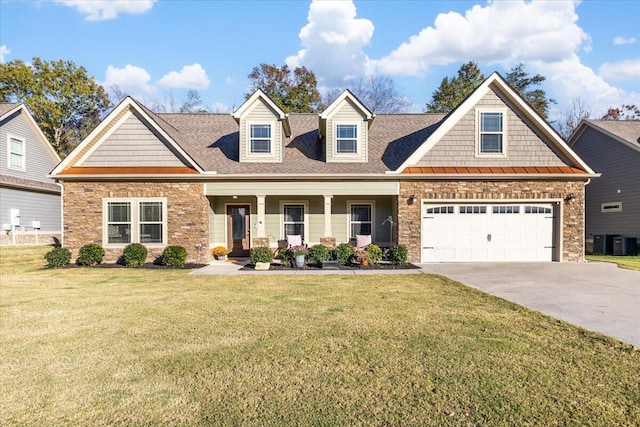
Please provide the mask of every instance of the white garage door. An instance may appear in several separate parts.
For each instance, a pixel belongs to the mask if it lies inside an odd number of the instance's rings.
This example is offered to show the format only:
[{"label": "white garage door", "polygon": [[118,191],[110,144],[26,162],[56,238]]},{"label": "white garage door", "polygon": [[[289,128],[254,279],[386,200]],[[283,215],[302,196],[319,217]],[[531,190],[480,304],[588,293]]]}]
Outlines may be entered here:
[{"label": "white garage door", "polygon": [[484,204],[480,205],[440,204],[425,204],[422,208],[422,262],[471,262],[494,261],[552,261],[554,248],[554,210],[552,204]]}]

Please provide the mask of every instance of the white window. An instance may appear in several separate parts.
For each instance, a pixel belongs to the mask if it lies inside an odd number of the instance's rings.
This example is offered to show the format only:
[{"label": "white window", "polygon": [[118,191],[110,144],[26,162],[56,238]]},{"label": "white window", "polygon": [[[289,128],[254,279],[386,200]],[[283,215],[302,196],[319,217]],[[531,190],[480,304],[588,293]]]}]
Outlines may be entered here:
[{"label": "white window", "polygon": [[351,202],[349,205],[349,222],[350,238],[354,239],[358,235],[373,235],[373,202]]},{"label": "white window", "polygon": [[357,154],[358,126],[355,124],[336,124],[336,149],[337,153],[342,153]]},{"label": "white window", "polygon": [[8,135],[8,168],[13,169],[26,170],[25,153],[26,145],[24,139]]},{"label": "white window", "polygon": [[166,245],[167,239],[166,198],[156,199],[128,199],[103,199],[103,205],[105,232],[103,239],[105,245],[126,245],[132,243],[140,243],[152,246]]},{"label": "white window", "polygon": [[608,202],[606,203],[601,203],[601,212],[605,213],[612,212],[622,212],[622,202]]},{"label": "white window", "polygon": [[478,116],[478,154],[483,155],[503,155],[506,153],[505,146],[505,113],[498,111],[479,111]]},{"label": "white window", "polygon": [[308,222],[308,209],[307,202],[303,201],[281,201],[282,224],[283,224],[282,228],[283,238],[285,239],[290,235],[300,235],[305,242],[308,232],[307,228]]},{"label": "white window", "polygon": [[271,154],[272,138],[272,131],[271,124],[250,124],[250,152],[256,154]]},{"label": "white window", "polygon": [[551,208],[539,206],[525,206],[525,214],[548,214],[552,213]]}]

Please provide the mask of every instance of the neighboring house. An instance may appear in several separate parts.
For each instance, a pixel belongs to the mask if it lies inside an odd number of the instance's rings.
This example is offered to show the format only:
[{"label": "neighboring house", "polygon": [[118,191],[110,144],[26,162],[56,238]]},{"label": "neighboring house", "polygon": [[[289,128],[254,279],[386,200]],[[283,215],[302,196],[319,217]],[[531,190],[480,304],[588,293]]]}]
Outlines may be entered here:
[{"label": "neighboring house", "polygon": [[47,176],[61,160],[23,103],[0,103],[0,222],[2,226],[0,243],[11,243],[23,244],[32,243],[53,243],[61,237],[61,186]]},{"label": "neighboring house", "polygon": [[251,246],[266,243],[275,248],[290,234],[301,234],[306,244],[353,242],[357,234],[370,234],[373,242],[383,247],[398,243],[408,245],[409,261],[583,261],[584,251],[583,207],[585,182],[596,175],[497,73],[493,74],[450,114],[373,114],[351,92],[345,91],[321,114],[286,114],[259,90],[231,115],[209,114],[155,114],[131,98],[125,99],[51,174],[64,185],[64,245],[75,251],[90,241],[102,244],[113,261],[128,242],[140,242],[149,247],[152,259],[168,244],[185,246],[195,260],[197,244],[207,249],[220,245],[230,248],[232,256],[245,256]]},{"label": "neighboring house", "polygon": [[592,167],[602,176],[586,186],[585,230],[587,243],[591,246],[595,235],[617,235],[640,239],[640,120],[609,121],[603,120],[583,120],[569,140],[570,146]]}]

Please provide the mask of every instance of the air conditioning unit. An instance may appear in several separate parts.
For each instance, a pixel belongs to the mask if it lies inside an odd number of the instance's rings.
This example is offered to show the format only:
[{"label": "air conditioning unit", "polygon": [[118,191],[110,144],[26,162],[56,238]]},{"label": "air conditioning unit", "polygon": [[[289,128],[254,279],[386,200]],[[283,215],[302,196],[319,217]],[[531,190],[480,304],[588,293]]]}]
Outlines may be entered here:
[{"label": "air conditioning unit", "polygon": [[622,237],[618,236],[613,239],[613,255],[624,256],[637,255],[637,238],[633,237]]}]

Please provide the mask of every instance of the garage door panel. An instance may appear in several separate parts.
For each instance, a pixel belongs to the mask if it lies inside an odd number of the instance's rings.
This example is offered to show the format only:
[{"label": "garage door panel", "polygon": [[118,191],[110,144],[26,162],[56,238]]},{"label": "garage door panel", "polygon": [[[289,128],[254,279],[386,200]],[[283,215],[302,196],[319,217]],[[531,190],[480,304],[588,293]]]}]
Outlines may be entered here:
[{"label": "garage door panel", "polygon": [[422,258],[423,262],[470,261],[551,261],[553,256],[554,227],[553,204],[524,205],[524,204],[453,205],[431,209],[431,212],[437,211],[444,212],[439,214],[426,214],[430,207],[439,206],[426,204],[423,206],[422,243]]}]

